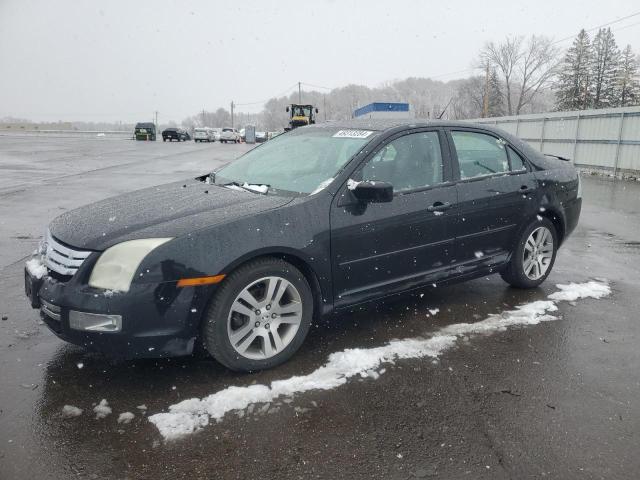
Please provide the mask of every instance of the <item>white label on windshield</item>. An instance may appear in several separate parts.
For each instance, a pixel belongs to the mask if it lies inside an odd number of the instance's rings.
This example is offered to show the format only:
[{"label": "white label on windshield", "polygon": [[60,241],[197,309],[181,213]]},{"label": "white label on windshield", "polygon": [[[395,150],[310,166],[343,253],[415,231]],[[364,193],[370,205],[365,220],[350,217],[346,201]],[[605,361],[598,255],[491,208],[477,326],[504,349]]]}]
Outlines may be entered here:
[{"label": "white label on windshield", "polygon": [[335,138],[366,138],[371,135],[374,131],[360,130],[341,130],[332,136]]}]

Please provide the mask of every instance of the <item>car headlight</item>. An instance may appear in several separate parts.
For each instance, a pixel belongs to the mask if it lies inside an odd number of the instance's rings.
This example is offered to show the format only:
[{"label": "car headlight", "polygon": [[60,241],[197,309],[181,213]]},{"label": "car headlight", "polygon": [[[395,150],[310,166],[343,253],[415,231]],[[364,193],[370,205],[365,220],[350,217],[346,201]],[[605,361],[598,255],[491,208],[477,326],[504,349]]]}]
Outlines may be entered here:
[{"label": "car headlight", "polygon": [[122,292],[128,292],[134,275],[142,260],[152,251],[159,246],[171,240],[171,238],[152,238],[127,241],[114,245],[103,252],[98,259],[92,271],[88,284],[92,287]]}]

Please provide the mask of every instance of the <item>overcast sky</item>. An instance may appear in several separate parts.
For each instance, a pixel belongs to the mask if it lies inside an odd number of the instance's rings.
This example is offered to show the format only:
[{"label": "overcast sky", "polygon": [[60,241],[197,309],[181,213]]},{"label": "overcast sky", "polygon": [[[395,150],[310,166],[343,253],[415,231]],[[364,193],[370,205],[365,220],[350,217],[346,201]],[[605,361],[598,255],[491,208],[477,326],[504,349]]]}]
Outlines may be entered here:
[{"label": "overcast sky", "polygon": [[[178,121],[203,109],[228,108],[231,100],[240,103],[260,101],[281,93],[297,81],[330,87],[356,83],[375,87],[386,81],[413,76],[437,77],[443,80],[466,76],[476,53],[486,40],[499,40],[511,34],[542,34],[559,39],[639,11],[638,0],[487,1],[413,1],[405,0],[317,1],[160,1],[0,0],[0,117],[8,115],[38,120],[148,121],[158,109],[161,123],[170,119]],[[619,46],[629,44],[640,54],[640,15],[612,25]],[[259,111],[260,105],[239,108],[240,111]]]}]

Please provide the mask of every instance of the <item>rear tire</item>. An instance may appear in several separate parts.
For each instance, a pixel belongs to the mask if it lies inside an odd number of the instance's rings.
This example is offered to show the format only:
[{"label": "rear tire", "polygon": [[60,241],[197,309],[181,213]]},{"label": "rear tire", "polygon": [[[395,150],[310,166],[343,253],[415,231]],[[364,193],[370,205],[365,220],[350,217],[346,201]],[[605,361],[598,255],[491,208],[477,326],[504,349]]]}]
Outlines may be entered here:
[{"label": "rear tire", "polygon": [[219,362],[232,370],[246,372],[271,368],[288,360],[301,346],[309,330],[313,316],[314,301],[311,289],[303,274],[295,267],[287,262],[274,258],[262,258],[250,262],[228,275],[214,296],[205,314],[202,330],[203,343],[211,355]]},{"label": "rear tire", "polygon": [[500,274],[503,279],[513,287],[526,289],[535,288],[544,282],[551,272],[555,261],[558,247],[558,235],[552,222],[546,218],[538,217],[523,230],[515,249],[507,266]]}]

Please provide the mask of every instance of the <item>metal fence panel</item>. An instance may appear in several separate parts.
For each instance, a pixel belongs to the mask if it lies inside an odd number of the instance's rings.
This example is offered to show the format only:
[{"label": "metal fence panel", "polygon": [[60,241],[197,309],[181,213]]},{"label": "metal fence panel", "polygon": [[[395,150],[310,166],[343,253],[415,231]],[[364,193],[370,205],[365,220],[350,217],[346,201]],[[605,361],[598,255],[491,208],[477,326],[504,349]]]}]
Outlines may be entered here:
[{"label": "metal fence panel", "polygon": [[571,158],[576,165],[612,171],[616,174],[621,172],[640,174],[640,106],[632,107],[594,110],[555,112],[505,117],[474,119],[470,122],[494,125],[507,131],[526,141],[534,148],[542,152]]}]

